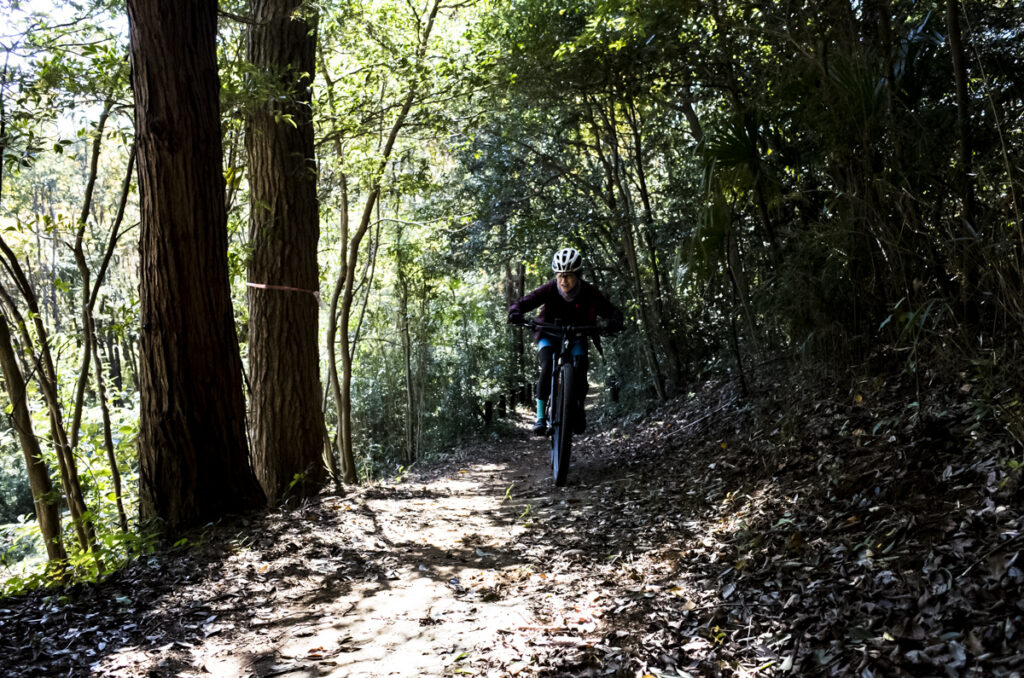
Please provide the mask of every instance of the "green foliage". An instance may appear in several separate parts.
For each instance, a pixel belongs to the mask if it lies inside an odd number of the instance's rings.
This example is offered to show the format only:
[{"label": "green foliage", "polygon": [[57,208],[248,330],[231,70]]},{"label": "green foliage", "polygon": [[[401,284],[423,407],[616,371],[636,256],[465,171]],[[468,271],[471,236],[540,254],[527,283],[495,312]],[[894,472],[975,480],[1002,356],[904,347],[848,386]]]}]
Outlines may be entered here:
[{"label": "green foliage", "polygon": [[[116,571],[134,559],[155,552],[159,537],[155,532],[147,531],[139,533],[108,531],[101,532],[95,552],[74,551],[64,563],[24,561],[19,574],[3,577],[0,583],[0,597],[15,595],[39,588],[63,586],[69,582],[96,581],[102,577]],[[36,540],[28,548],[32,549],[28,555],[42,553],[45,548],[38,541],[38,531],[30,522],[26,522],[23,531],[25,540]]]},{"label": "green foliage", "polygon": [[[16,522],[23,515],[31,513],[33,509],[32,495],[28,480],[23,456],[21,452],[15,431],[9,427],[0,431],[0,524]],[[0,396],[0,403],[5,403],[6,398]]]},{"label": "green foliage", "polygon": [[[28,326],[12,328],[17,346],[27,367],[29,411],[56,494],[63,494],[51,433],[51,420],[38,387],[39,366],[30,355],[46,342],[54,355],[57,397],[67,425],[71,424],[83,346],[81,306],[84,292],[90,291],[106,252],[110,230],[118,212],[132,128],[127,81],[128,68],[120,6],[113,15],[99,3],[85,3],[63,7],[51,17],[14,7],[2,9],[12,34],[4,44],[7,65],[0,82],[5,127],[2,206],[0,219],[4,240],[24,269],[40,312],[32,313],[8,266],[0,280],[6,294],[4,315],[13,320],[15,308]],[[61,520],[68,561],[39,567],[34,561],[45,556],[42,544],[15,552],[22,560],[3,588],[8,593],[43,584],[94,578],[125,561],[141,548],[138,535],[122,532],[116,508],[95,383],[87,384],[75,458],[98,542],[95,552],[85,553],[77,545],[74,526],[66,514]],[[121,470],[127,512],[134,511],[136,413],[133,405],[137,288],[133,226],[138,220],[130,198],[119,239],[115,244],[96,306],[95,323],[113,422],[114,455]],[[7,509],[19,504],[27,516],[33,510],[18,439],[5,431],[0,449],[0,503]],[[83,280],[71,246],[77,238],[100,106],[108,103],[112,113],[106,124],[81,245],[91,279]],[[33,520],[23,517],[19,544],[27,544],[26,534],[37,530]],[[46,332],[36,331],[37,318]]]},{"label": "green foliage", "polygon": [[45,553],[45,549],[41,541],[39,533],[28,514],[23,514],[16,517],[16,520],[0,526],[0,564],[5,568],[9,569],[17,563],[32,558],[38,560],[40,553]]}]

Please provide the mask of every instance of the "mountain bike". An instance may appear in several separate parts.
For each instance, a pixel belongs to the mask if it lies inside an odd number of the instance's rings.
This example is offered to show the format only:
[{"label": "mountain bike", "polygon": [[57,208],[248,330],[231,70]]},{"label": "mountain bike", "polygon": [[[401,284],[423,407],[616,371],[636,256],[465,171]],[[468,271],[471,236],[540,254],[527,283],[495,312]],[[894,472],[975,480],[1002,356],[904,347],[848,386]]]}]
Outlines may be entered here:
[{"label": "mountain bike", "polygon": [[564,486],[568,475],[572,441],[575,429],[584,405],[577,390],[576,375],[579,368],[572,348],[577,342],[595,336],[612,334],[608,329],[600,326],[586,326],[544,323],[531,319],[518,323],[558,342],[552,358],[551,385],[547,408],[548,433],[551,437],[551,449],[550,456],[555,486]]}]

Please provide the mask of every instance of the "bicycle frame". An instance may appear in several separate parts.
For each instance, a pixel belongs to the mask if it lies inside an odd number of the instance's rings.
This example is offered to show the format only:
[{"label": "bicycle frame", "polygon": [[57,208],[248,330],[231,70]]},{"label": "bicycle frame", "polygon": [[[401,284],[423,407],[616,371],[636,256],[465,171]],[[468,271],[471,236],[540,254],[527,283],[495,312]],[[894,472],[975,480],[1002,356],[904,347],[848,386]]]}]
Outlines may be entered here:
[{"label": "bicycle frame", "polygon": [[556,486],[563,486],[567,478],[573,432],[574,419],[577,415],[575,373],[578,366],[572,349],[577,342],[603,333],[603,328],[596,326],[578,326],[563,324],[542,323],[532,320],[523,324],[558,342],[558,346],[552,356],[551,388],[548,400],[548,413],[549,431],[552,440],[551,463]]},{"label": "bicycle frame", "polygon": [[558,341],[558,345],[552,356],[551,386],[549,404],[549,421],[554,422],[556,409],[550,402],[556,398],[560,370],[563,365],[571,364],[575,370],[579,368],[573,349],[578,342],[586,341],[591,335],[586,332],[591,329],[595,332],[600,328],[585,326],[576,327],[570,326],[551,325],[546,327],[538,323],[534,329],[541,329],[541,334]]}]

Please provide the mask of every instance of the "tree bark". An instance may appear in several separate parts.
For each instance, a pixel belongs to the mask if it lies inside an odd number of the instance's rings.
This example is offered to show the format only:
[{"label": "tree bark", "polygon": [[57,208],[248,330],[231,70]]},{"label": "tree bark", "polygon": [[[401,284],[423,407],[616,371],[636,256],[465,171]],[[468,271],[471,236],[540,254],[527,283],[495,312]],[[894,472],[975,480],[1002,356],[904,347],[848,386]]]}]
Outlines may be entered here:
[{"label": "tree bark", "polygon": [[140,429],[139,436],[140,510],[143,520],[159,520],[170,533],[262,505],[265,499],[248,461],[241,368],[229,288],[216,45],[217,1],[208,0],[180,3],[175,0],[128,0],[141,216],[140,253],[141,338],[140,343]]},{"label": "tree bark", "polygon": [[[339,268],[337,280],[333,290],[328,310],[327,344],[329,381],[338,416],[338,430],[335,439],[336,448],[341,466],[341,473],[345,483],[354,483],[356,475],[354,467],[350,469],[349,464],[351,460],[346,456],[345,441],[351,439],[345,428],[350,423],[350,418],[343,415],[342,409],[347,400],[343,394],[338,372],[337,349],[338,311],[343,288],[343,281],[347,279],[347,259],[344,255],[349,242],[349,229],[347,177],[342,173],[340,186],[341,202],[340,240],[342,247],[342,255],[339,259]],[[347,325],[344,331],[348,332]]]},{"label": "tree bark", "polygon": [[296,13],[302,0],[257,0],[253,1],[247,59],[270,81],[273,91],[251,111],[245,136],[249,160],[250,214],[249,234],[252,254],[249,266],[249,282],[269,288],[249,287],[249,320],[250,427],[256,473],[270,501],[276,502],[288,494],[303,496],[317,492],[328,477],[323,461],[324,425],[320,401],[318,334],[318,304],[319,272],[317,258],[319,231],[311,101],[311,90],[315,64],[315,27]]},{"label": "tree bark", "polygon": [[89,373],[92,362],[92,354],[95,349],[94,340],[93,296],[91,286],[91,272],[86,259],[84,243],[88,217],[91,211],[104,130],[112,105],[111,101],[107,99],[96,126],[96,135],[93,141],[89,172],[81,211],[76,226],[76,238],[72,251],[81,281],[82,357],[75,392],[70,431],[70,441],[72,450],[77,449],[79,438]]}]

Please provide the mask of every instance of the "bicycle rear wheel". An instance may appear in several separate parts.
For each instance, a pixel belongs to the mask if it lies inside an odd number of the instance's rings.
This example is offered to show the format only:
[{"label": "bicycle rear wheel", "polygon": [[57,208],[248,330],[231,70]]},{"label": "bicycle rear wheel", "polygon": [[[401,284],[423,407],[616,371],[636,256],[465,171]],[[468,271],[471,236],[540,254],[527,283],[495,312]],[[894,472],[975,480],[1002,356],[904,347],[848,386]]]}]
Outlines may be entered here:
[{"label": "bicycle rear wheel", "polygon": [[572,428],[574,411],[573,407],[574,399],[574,366],[570,363],[566,363],[561,368],[558,380],[558,391],[553,408],[552,464],[554,481],[556,486],[564,486],[567,479],[572,441]]}]

